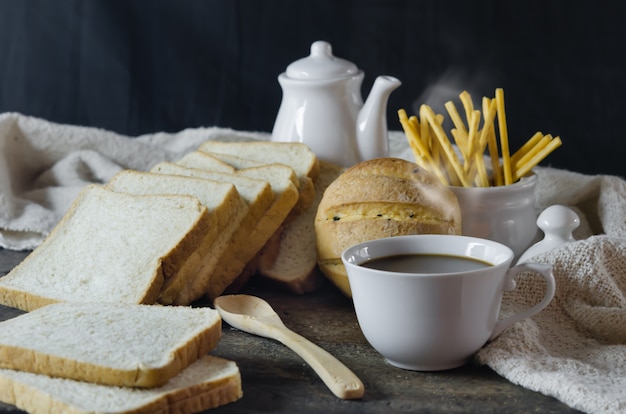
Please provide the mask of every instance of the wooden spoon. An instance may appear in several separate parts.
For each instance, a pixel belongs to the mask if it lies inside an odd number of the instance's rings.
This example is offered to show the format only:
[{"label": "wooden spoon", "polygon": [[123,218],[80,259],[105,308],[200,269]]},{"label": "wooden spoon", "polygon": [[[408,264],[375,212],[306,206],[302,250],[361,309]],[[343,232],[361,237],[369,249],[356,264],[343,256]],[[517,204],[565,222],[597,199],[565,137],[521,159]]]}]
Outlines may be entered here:
[{"label": "wooden spoon", "polygon": [[233,327],[252,334],[277,340],[291,349],[304,359],[320,377],[332,392],[338,397],[344,399],[354,399],[361,398],[364,393],[364,386],[358,377],[349,369],[329,353],[300,335],[288,329],[270,305],[262,299],[254,296],[238,294],[222,296],[215,299],[214,305],[224,321]]}]

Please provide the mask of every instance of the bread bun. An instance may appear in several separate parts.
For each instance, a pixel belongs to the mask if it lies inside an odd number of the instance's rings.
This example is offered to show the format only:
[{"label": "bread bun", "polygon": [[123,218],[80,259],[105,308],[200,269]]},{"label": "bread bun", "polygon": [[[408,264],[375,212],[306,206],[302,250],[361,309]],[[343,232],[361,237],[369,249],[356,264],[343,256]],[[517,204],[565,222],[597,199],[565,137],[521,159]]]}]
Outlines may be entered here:
[{"label": "bread bun", "polygon": [[348,169],[327,188],[318,207],[315,225],[319,269],[347,296],[351,296],[347,274],[341,260],[341,253],[348,247],[369,240],[386,237],[414,234],[461,234],[461,213],[457,198],[451,190],[440,182],[434,175],[411,162],[395,158],[378,158],[357,164]]}]

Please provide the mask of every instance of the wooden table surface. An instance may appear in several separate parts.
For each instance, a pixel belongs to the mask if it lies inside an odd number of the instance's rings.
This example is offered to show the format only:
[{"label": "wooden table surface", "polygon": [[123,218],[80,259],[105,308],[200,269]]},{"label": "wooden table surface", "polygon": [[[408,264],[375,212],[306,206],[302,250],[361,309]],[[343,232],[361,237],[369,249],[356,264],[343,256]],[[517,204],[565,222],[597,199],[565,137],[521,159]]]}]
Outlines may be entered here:
[{"label": "wooden table surface", "polygon": [[[365,384],[365,396],[359,400],[342,400],[335,397],[302,359],[283,345],[273,340],[255,336],[234,329],[224,323],[222,340],[212,354],[236,361],[241,371],[244,395],[242,400],[210,411],[215,414],[226,413],[459,413],[489,412],[506,413],[574,413],[578,412],[554,399],[512,384],[487,367],[470,363],[463,367],[441,372],[420,372],[406,371],[390,366],[366,341],[359,328],[351,301],[343,295],[329,282],[323,284],[316,292],[301,296],[295,295],[272,286],[259,277],[255,277],[242,291],[264,298],[271,304],[283,320],[286,326],[304,336],[334,355],[357,374]],[[0,249],[0,275],[4,275],[28,254]],[[22,311],[0,306],[0,321],[19,315]],[[15,407],[0,403],[0,413],[20,413]]]}]

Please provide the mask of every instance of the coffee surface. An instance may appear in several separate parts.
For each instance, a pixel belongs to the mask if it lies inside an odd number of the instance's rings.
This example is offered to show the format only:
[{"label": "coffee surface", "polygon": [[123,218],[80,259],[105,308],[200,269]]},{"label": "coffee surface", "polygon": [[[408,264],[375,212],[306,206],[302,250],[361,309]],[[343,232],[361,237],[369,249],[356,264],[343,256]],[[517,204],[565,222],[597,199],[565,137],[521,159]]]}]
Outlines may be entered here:
[{"label": "coffee surface", "polygon": [[482,269],[492,266],[492,264],[475,258],[462,256],[431,254],[405,254],[401,255],[395,255],[378,258],[365,262],[361,266],[374,269],[386,271],[406,273],[449,273],[464,272]]}]

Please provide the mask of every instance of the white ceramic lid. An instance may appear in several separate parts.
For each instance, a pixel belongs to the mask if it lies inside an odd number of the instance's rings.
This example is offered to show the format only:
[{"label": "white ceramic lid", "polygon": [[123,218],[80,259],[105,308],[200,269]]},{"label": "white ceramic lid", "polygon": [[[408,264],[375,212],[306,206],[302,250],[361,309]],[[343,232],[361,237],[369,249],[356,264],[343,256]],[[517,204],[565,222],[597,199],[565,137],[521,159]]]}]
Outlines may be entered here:
[{"label": "white ceramic lid", "polygon": [[332,47],[328,42],[322,41],[316,41],[311,46],[311,52],[309,56],[298,60],[292,63],[287,67],[286,74],[289,78],[316,80],[352,76],[358,73],[359,71],[356,65],[346,60],[335,57],[332,53]]}]

